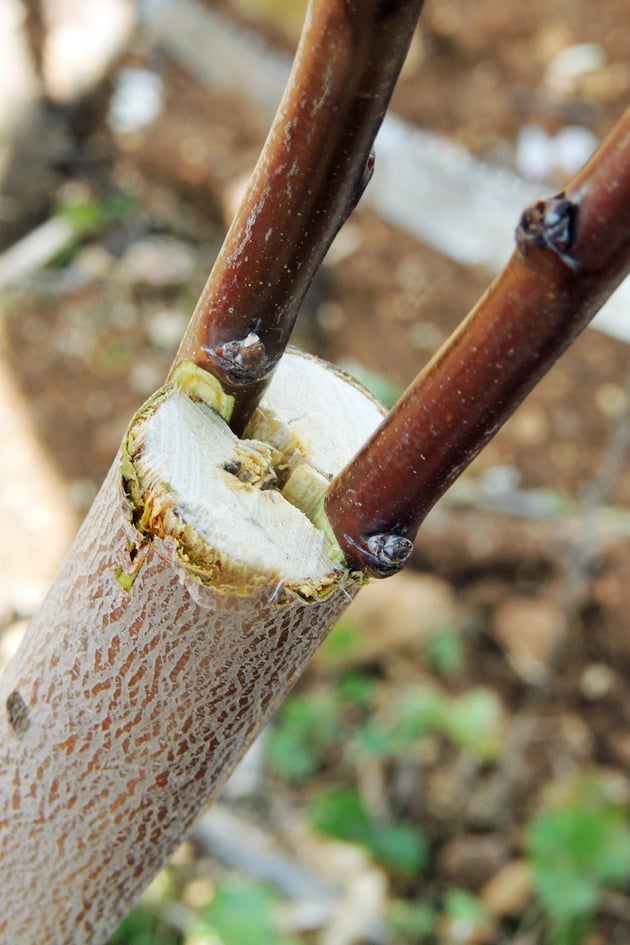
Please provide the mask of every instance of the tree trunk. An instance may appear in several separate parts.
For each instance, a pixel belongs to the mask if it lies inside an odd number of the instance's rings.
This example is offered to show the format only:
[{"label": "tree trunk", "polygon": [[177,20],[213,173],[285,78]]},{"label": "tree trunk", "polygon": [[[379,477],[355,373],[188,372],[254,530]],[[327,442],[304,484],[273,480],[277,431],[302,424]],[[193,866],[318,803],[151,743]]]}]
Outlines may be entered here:
[{"label": "tree trunk", "polygon": [[[0,939],[7,942],[102,945],[179,842],[201,808],[218,789],[266,719],[287,692],[363,579],[338,563],[335,546],[286,496],[315,516],[326,485],[380,421],[381,409],[351,382],[314,359],[286,354],[246,434],[267,443],[238,440],[208,402],[213,400],[212,381],[190,365],[136,415],[121,450],[45,602],[0,683],[3,711],[0,717]],[[242,512],[226,531],[222,515],[233,502]],[[262,457],[277,480],[274,488],[261,470]]]}]

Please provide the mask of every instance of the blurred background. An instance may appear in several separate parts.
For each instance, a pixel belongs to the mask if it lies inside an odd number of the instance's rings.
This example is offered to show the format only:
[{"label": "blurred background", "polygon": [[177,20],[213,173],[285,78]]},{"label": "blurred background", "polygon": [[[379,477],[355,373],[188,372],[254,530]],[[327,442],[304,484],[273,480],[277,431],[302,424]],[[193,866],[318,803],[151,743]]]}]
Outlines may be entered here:
[{"label": "blurred background", "polygon": [[[474,945],[613,945],[630,942],[630,639],[627,584],[630,580],[630,481],[626,457],[630,434],[630,291],[623,285],[592,329],[582,336],[433,512],[419,536],[411,569],[363,591],[230,782],[112,941],[112,945]],[[292,0],[0,0],[0,482],[0,663],[7,663],[115,454],[131,413],[161,384],[268,129],[289,69],[306,4]],[[519,212],[529,200],[557,189],[585,160],[628,103],[630,12],[626,0],[595,4],[582,0],[428,0],[377,148],[377,171],[364,199],[336,240],[300,314],[293,343],[347,367],[389,405],[473,305],[510,252]]]}]

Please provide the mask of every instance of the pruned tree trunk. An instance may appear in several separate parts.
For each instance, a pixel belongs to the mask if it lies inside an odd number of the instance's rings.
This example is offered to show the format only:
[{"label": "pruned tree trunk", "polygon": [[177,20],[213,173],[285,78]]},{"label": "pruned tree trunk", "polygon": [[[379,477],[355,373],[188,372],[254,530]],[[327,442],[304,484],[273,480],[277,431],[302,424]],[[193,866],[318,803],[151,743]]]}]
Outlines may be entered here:
[{"label": "pruned tree trunk", "polygon": [[140,411],[50,593],[1,683],[0,752],[0,941],[23,945],[103,943],[177,844],[201,808],[223,782],[265,720],[287,692],[363,579],[339,564],[336,546],[306,516],[315,516],[328,482],[381,420],[381,409],[351,382],[316,360],[290,353],[283,360],[242,441],[208,403],[218,406],[211,379],[190,364]]},{"label": "pruned tree trunk", "polygon": [[326,488],[382,420],[380,408],[351,382],[313,359],[283,354],[301,302],[332,239],[359,199],[373,169],[372,147],[413,34],[423,0],[312,0],[289,84],[256,171],[178,353],[167,384],[134,418],[118,457],[48,597],[0,684],[0,940],[22,944],[102,945],[229,772],[365,578],[349,570],[323,510]]},{"label": "pruned tree trunk", "polygon": [[381,412],[370,398],[322,363],[284,351],[299,305],[331,240],[360,197],[374,165],[371,149],[412,34],[423,0],[312,0],[289,88],[244,201],[175,360],[168,384],[134,418],[114,465],[55,583],[0,686],[0,934],[3,942],[102,945],[278,704],[368,572],[385,577],[408,561],[416,528],[427,510],[594,313],[630,267],[628,115],[566,192],[536,204],[520,220],[518,251],[484,300],[411,387],[358,457],[352,458],[380,424]]}]

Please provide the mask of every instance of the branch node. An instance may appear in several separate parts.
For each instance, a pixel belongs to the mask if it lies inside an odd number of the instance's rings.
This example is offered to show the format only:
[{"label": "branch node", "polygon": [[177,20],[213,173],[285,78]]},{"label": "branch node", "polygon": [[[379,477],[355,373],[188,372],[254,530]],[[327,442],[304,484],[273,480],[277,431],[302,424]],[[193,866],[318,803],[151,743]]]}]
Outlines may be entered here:
[{"label": "branch node", "polygon": [[264,344],[258,335],[252,331],[243,339],[236,339],[220,343],[213,348],[203,347],[203,351],[214,366],[218,368],[229,382],[235,387],[245,386],[266,376],[270,371],[272,365]]},{"label": "branch node", "polygon": [[572,271],[578,271],[580,267],[579,262],[569,253],[576,240],[578,217],[578,203],[568,199],[564,190],[555,195],[538,201],[523,212],[515,234],[518,247],[524,254],[532,244],[541,248],[548,248],[564,262]]},{"label": "branch node", "polygon": [[355,558],[361,570],[365,571],[373,577],[378,578],[388,577],[396,573],[406,565],[413,551],[413,542],[405,537],[392,532],[375,533],[368,537],[361,537],[357,543],[346,534],[344,537],[350,558]]}]

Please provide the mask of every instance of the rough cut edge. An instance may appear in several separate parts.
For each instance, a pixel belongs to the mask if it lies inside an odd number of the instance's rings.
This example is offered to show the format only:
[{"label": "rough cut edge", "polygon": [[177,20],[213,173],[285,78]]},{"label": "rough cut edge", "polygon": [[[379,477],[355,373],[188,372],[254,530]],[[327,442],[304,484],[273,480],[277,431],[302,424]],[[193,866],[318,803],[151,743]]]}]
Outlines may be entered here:
[{"label": "rough cut edge", "polygon": [[[265,586],[279,605],[294,597],[308,601],[320,600],[345,579],[343,556],[320,510],[329,483],[370,436],[385,415],[382,406],[351,377],[318,358],[290,349],[281,360],[269,389],[246,430],[247,440],[237,439],[221,418],[225,404],[216,402],[216,382],[202,370],[186,362],[180,366],[177,383],[170,383],[150,398],[133,419],[123,443],[123,476],[130,503],[129,517],[141,534],[163,539],[173,566],[178,558],[185,574],[212,588],[213,592],[246,597]],[[238,458],[256,475],[267,469],[275,453],[274,462],[285,469],[286,485],[264,491],[238,480],[223,469],[222,461]],[[232,503],[232,490],[238,499],[232,516],[240,519],[228,533],[224,513],[213,510],[213,503]],[[292,559],[301,558],[309,541],[317,558],[316,567],[296,571]],[[216,467],[215,480],[199,491],[198,480],[206,479],[211,468]],[[273,507],[270,516],[257,522],[267,505]],[[284,561],[290,560],[290,573],[283,573]],[[191,440],[189,426],[192,419],[196,428]],[[137,543],[137,534],[130,534],[130,542]],[[198,508],[205,501],[208,513]],[[268,551],[270,534],[275,542]],[[172,461],[181,452],[186,458]]]},{"label": "rough cut edge", "polygon": [[344,570],[333,579],[327,593],[309,603],[268,583],[246,597],[220,592],[204,583],[182,559],[175,541],[141,535],[133,526],[133,511],[122,489],[122,456],[117,458],[38,615],[31,623],[21,647],[0,683],[0,940],[30,945],[43,941],[63,945],[103,945],[180,841],[206,802],[216,793],[261,727],[291,687],[339,615],[354,596],[363,579]]},{"label": "rough cut edge", "polygon": [[280,489],[270,487],[275,479],[272,457],[282,466],[282,454],[257,441],[237,439],[217,413],[203,403],[193,403],[183,391],[169,387],[134,424],[126,440],[129,474],[128,487],[137,507],[137,527],[151,535],[173,537],[179,543],[181,557],[200,580],[218,590],[245,596],[261,585],[274,583],[306,599],[319,597],[343,570],[325,537],[299,508],[286,501]]}]

